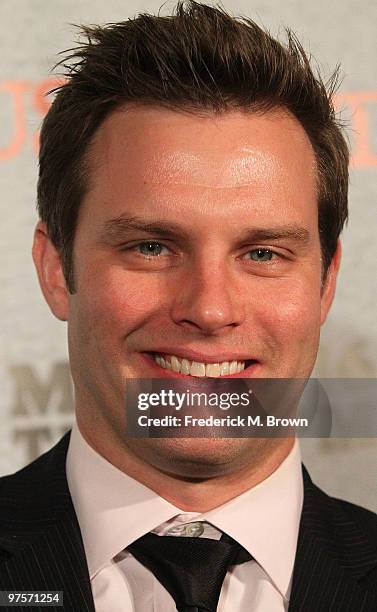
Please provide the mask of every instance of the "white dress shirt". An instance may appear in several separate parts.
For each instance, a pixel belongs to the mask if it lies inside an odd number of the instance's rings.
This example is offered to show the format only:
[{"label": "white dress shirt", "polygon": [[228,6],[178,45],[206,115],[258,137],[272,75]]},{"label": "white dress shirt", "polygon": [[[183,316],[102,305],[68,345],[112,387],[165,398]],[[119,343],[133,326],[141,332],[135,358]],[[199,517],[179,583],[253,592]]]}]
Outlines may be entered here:
[{"label": "white dress shirt", "polygon": [[219,507],[203,513],[184,512],[115,467],[91,448],[74,424],[69,445],[66,465],[68,484],[81,530],[89,571],[96,612],[176,612],[174,599],[155,578],[153,574],[124,549],[147,532],[154,531],[162,536],[175,527],[174,533],[184,535],[184,523],[205,521],[202,537],[219,538],[224,531],[238,542],[253,556],[253,560],[230,568],[223,583],[217,612],[282,612],[288,608],[289,598],[303,498],[303,485],[299,445],[297,439],[291,452],[274,473],[258,485]]}]

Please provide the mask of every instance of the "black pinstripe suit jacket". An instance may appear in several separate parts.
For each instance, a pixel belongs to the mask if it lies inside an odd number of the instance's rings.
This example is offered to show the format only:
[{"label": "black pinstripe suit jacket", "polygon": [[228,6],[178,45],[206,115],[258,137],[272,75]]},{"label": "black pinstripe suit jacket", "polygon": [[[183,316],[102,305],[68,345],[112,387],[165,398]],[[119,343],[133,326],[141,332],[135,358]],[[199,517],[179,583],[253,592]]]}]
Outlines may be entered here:
[{"label": "black pinstripe suit jacket", "polygon": [[[0,590],[64,590],[64,607],[48,608],[56,612],[95,612],[80,530],[69,493],[65,472],[65,461],[69,439],[68,433],[54,448],[14,475],[0,478]],[[349,503],[331,498],[315,486],[304,468],[304,503],[300,527],[289,612],[377,612],[377,517],[373,513]],[[25,608],[25,612],[46,610],[41,607]],[[8,612],[23,608],[0,608]]]}]

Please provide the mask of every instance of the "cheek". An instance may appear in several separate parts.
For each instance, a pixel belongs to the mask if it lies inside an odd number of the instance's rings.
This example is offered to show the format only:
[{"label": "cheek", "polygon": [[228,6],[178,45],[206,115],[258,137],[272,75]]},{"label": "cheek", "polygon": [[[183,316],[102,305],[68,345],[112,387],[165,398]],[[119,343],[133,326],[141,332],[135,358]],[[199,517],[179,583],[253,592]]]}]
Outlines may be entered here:
[{"label": "cheek", "polygon": [[[76,320],[87,333],[98,337],[101,334],[116,336],[117,331],[121,338],[146,323],[161,306],[164,293],[157,278],[153,278],[152,275],[140,275],[115,268],[102,275],[98,270],[95,278],[92,274],[80,284],[84,291],[77,290],[76,299],[76,304],[73,311]],[[96,279],[94,284],[92,278]]]},{"label": "cheek", "polygon": [[272,287],[264,293],[263,308],[258,310],[263,320],[263,326],[275,339],[285,343],[289,346],[304,339],[308,341],[311,336],[317,337],[320,325],[320,288],[304,282],[296,281],[293,284],[291,280],[289,282],[279,281],[279,286]]}]

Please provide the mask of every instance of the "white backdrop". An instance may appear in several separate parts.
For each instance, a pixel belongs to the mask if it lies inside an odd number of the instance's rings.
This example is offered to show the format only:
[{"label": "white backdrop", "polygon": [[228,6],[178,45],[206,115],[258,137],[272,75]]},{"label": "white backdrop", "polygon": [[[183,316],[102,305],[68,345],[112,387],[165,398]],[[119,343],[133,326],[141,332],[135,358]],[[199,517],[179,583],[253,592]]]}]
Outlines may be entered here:
[{"label": "white backdrop", "polygon": [[[0,367],[2,375],[0,449],[0,474],[14,471],[51,446],[71,422],[73,404],[67,357],[65,325],[53,318],[44,302],[38,287],[30,253],[33,229],[36,219],[35,205],[38,128],[48,105],[42,95],[51,85],[50,67],[57,61],[57,52],[70,47],[76,35],[72,23],[103,23],[123,20],[141,11],[156,13],[163,1],[83,0],[2,0],[0,6],[0,127],[1,233],[0,247],[1,327]],[[325,377],[377,377],[377,336],[376,313],[377,293],[376,256],[377,214],[375,185],[377,172],[377,91],[376,79],[377,57],[377,7],[375,1],[319,0],[315,2],[294,0],[224,1],[223,6],[234,14],[248,15],[277,35],[286,24],[297,33],[303,44],[317,59],[326,75],[340,61],[344,76],[337,103],[350,123],[349,134],[353,151],[350,196],[350,223],[343,236],[344,255],[336,300],[323,333],[316,374]],[[305,461],[315,480],[330,492],[377,510],[375,478],[377,467],[376,440],[360,440],[306,440],[302,445]],[[167,2],[163,11],[167,13],[174,3]]]}]

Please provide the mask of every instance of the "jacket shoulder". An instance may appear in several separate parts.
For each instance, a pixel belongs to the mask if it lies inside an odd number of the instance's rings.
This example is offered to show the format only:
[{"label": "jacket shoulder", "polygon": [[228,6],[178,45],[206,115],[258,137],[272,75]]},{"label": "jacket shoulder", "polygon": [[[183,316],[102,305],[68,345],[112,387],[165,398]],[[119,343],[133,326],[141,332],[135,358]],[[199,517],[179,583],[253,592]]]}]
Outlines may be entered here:
[{"label": "jacket shoulder", "polygon": [[333,497],[313,483],[305,467],[303,465],[304,493],[304,506],[303,510],[306,514],[308,519],[315,523],[318,518],[325,519],[333,526],[338,525],[341,530],[351,523],[360,528],[361,532],[366,531],[376,533],[377,529],[377,514],[374,512],[349,501],[335,497]]},{"label": "jacket shoulder", "polygon": [[313,484],[304,467],[304,502],[301,519],[302,533],[309,534],[314,541],[344,568],[351,572],[356,579],[376,569],[377,557],[377,515],[373,512],[348,501],[332,497]]},{"label": "jacket shoulder", "polygon": [[336,515],[342,515],[349,520],[357,524],[360,530],[367,532],[374,535],[375,541],[377,541],[377,514],[374,512],[356,504],[341,499],[330,497],[332,501]]},{"label": "jacket shoulder", "polygon": [[56,513],[64,513],[67,509],[71,510],[70,497],[65,469],[65,463],[69,442],[70,432],[68,432],[56,445],[31,463],[14,473],[0,478],[0,528],[3,532],[9,525],[13,528],[17,524],[21,530],[24,520],[29,527],[33,519],[36,524],[43,514],[52,518],[56,518]]}]

